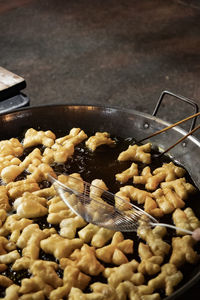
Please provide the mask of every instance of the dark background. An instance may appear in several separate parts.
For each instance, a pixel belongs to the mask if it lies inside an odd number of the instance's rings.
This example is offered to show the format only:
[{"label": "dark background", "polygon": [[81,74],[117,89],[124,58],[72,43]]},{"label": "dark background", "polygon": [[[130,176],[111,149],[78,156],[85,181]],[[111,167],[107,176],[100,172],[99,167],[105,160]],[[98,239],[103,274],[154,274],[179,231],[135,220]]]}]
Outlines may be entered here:
[{"label": "dark background", "polygon": [[[23,77],[28,84],[24,91],[30,98],[31,106],[56,103],[75,104],[93,104],[131,108],[151,114],[160,94],[165,89],[195,100],[200,106],[200,1],[188,0],[183,1],[161,0],[60,0],[0,0],[0,65],[5,68]],[[159,116],[169,121],[176,121],[192,113],[192,108],[167,98],[159,112]],[[200,289],[196,288],[183,296],[179,299],[196,299],[200,297],[194,295]]]}]

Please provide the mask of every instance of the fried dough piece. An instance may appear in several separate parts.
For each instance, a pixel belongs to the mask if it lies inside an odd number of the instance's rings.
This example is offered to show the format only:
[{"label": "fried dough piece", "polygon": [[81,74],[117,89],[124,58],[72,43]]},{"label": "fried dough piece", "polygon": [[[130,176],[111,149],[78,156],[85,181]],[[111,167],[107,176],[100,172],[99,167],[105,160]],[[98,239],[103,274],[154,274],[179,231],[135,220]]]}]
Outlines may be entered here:
[{"label": "fried dough piece", "polygon": [[104,246],[113,236],[115,232],[115,231],[110,230],[102,227],[99,227],[90,223],[91,224],[89,224],[79,231],[78,232],[79,237],[85,242],[83,243],[91,243],[92,246],[99,248]]},{"label": "fried dough piece", "polygon": [[1,156],[5,156],[12,155],[16,157],[18,157],[22,155],[23,153],[23,146],[19,141],[19,140],[15,138],[11,138],[10,140],[4,140],[0,141],[0,152]]},{"label": "fried dough piece", "polygon": [[21,196],[25,192],[32,192],[36,191],[40,189],[38,184],[37,184],[35,180],[31,179],[26,179],[24,180],[17,181],[15,182],[11,182],[6,185],[7,191],[8,191],[8,195],[11,199],[15,199]]},{"label": "fried dough piece", "polygon": [[139,226],[137,233],[139,236],[141,238],[146,241],[150,248],[153,254],[157,256],[161,256],[163,257],[168,253],[170,249],[170,245],[164,241],[162,239],[167,232],[166,228],[165,227],[157,226],[153,229],[149,228],[146,226]]},{"label": "fried dough piece", "polygon": [[165,180],[166,182],[176,180],[174,179],[180,178],[184,176],[186,172],[184,168],[177,166],[172,162],[168,163],[165,163],[161,166],[163,167],[158,168],[153,171],[153,174],[156,175],[160,173],[165,174]]},{"label": "fried dough piece", "polygon": [[74,145],[75,146],[80,143],[87,138],[87,134],[82,130],[79,128],[72,128],[69,133],[69,134],[63,137],[56,139],[55,143],[65,145],[66,143],[70,143]]},{"label": "fried dough piece", "polygon": [[185,206],[185,203],[181,198],[176,192],[169,188],[160,188],[153,192],[152,194],[157,204],[163,213],[166,214],[172,213],[176,208],[181,208]]},{"label": "fried dough piece", "polygon": [[151,172],[149,165],[142,170],[142,171],[140,176],[134,176],[133,179],[133,183],[138,184],[143,184],[147,190],[154,191],[158,186],[164,179],[165,178],[165,174],[163,173],[159,173],[155,175],[152,175]]},{"label": "fried dough piece", "polygon": [[17,198],[14,202],[13,207],[15,208],[17,215],[18,215],[22,218],[34,218],[41,217],[47,215],[48,211],[47,207],[47,201],[45,198],[39,197],[29,192],[24,192],[26,193],[23,193],[22,197]]},{"label": "fried dough piece", "polygon": [[150,155],[151,148],[151,144],[149,143],[146,144],[141,146],[136,145],[130,146],[129,145],[128,149],[120,153],[119,157],[118,155],[118,160],[121,161],[125,161],[129,160],[134,161],[138,161],[146,164],[150,164],[151,162],[151,153]]},{"label": "fried dough piece", "polygon": [[116,289],[117,297],[118,300],[123,300],[129,298],[127,299],[134,300],[160,300],[160,296],[158,293],[154,293],[153,295],[153,289],[150,287],[143,285],[137,286],[132,283],[133,282],[127,281],[123,281],[125,282],[121,282]]},{"label": "fried dough piece", "polygon": [[116,265],[120,265],[129,261],[125,255],[125,254],[129,254],[133,253],[133,240],[127,239],[124,240],[123,234],[120,232],[116,232],[113,237],[112,240],[111,244],[103,247],[96,250],[96,254],[97,258],[104,262],[109,263],[113,263]]},{"label": "fried dough piece", "polygon": [[63,219],[60,224],[60,234],[61,236],[66,238],[71,239],[75,238],[76,233],[78,228],[82,228],[83,227],[87,224],[82,217],[78,216],[76,216],[72,218]]},{"label": "fried dough piece", "polygon": [[161,273],[156,277],[152,279],[148,282],[148,286],[152,288],[153,290],[154,291],[161,288],[165,289],[165,294],[168,296],[172,294],[174,290],[174,287],[182,280],[183,276],[181,272],[177,270],[176,266],[171,263],[166,263],[168,264],[164,264],[161,268]]},{"label": "fried dough piece", "polygon": [[5,186],[0,186],[0,209],[4,209],[6,211],[10,211],[11,209],[11,205],[10,207],[9,201],[7,189]]},{"label": "fried dough piece", "polygon": [[185,200],[187,199],[189,194],[192,194],[196,192],[196,188],[191,184],[185,181],[187,180],[183,177],[172,181],[166,182],[162,182],[161,184],[161,188],[163,189],[167,188],[171,189],[176,192],[179,197],[183,200]]},{"label": "fried dough piece", "polygon": [[13,281],[6,276],[2,275],[0,275],[0,286],[3,287],[8,287],[13,284]]},{"label": "fried dough piece", "polygon": [[89,294],[84,293],[78,288],[73,287],[69,295],[69,300],[80,300],[78,299],[85,300],[118,300],[118,296],[114,288],[106,284],[98,282],[94,282],[90,287],[92,291],[92,293],[87,293]]},{"label": "fried dough piece", "polygon": [[107,278],[108,284],[115,288],[122,282],[127,280],[131,282],[136,285],[142,285],[144,282],[144,277],[142,273],[137,272],[137,270],[139,263],[134,259],[129,262],[121,265],[119,267],[109,268],[105,268],[103,275]]},{"label": "fried dough piece", "polygon": [[91,279],[91,277],[81,272],[77,267],[70,265],[71,266],[66,266],[65,270],[64,268],[63,281],[63,286],[61,286],[53,290],[50,294],[49,299],[52,300],[62,299],[68,295],[72,287],[75,287],[80,289],[83,290],[87,287]]},{"label": "fried dough piece", "polygon": [[185,236],[172,238],[172,254],[169,261],[172,265],[173,263],[177,268],[181,266],[186,262],[191,263],[189,264],[194,264],[198,261],[200,257],[197,253],[193,248],[196,243],[196,241],[191,237],[193,236],[186,235]]},{"label": "fried dough piece", "polygon": [[138,271],[144,274],[153,275],[159,272],[160,270],[160,265],[162,264],[163,260],[163,256],[159,255],[154,255],[151,250],[149,246],[144,244],[140,242],[138,248],[138,252],[141,259],[141,261],[138,267]]},{"label": "fried dough piece", "polygon": [[40,247],[40,242],[44,239],[45,239],[50,235],[50,231],[48,230],[41,230],[38,225],[39,224],[31,224],[24,228],[20,236],[17,241],[17,246],[22,249],[22,255],[29,258],[33,260],[38,259],[39,255]]},{"label": "fried dough piece", "polygon": [[62,220],[74,217],[76,216],[72,211],[64,202],[59,196],[54,196],[54,197],[50,199],[47,203],[48,207],[49,207],[48,211],[49,213],[47,217],[47,219],[48,223],[53,224],[58,224],[63,221]]},{"label": "fried dough piece", "polygon": [[114,145],[115,143],[115,141],[110,138],[110,134],[106,132],[96,132],[95,135],[90,137],[86,142],[86,147],[90,149],[91,151],[95,151],[97,147],[99,147],[101,145]]},{"label": "fried dough piece", "polygon": [[[195,215],[193,211],[190,207],[188,207],[184,210],[182,210],[178,208],[174,211],[173,216],[172,214],[173,221],[176,227],[182,228],[188,230],[193,231],[198,228],[200,227],[200,221]],[[187,234],[186,233],[180,230],[176,230],[177,234],[183,235]]]},{"label": "fried dough piece", "polygon": [[73,250],[79,248],[83,245],[83,241],[80,239],[76,238],[72,239],[68,239],[64,238],[57,234],[54,234],[49,237],[49,238],[41,240],[40,245],[41,249],[46,253],[48,253],[54,255],[55,258],[60,259],[64,257],[69,257]]},{"label": "fried dough piece", "polygon": [[38,131],[32,128],[31,128],[26,131],[24,141],[23,139],[23,144],[24,148],[26,148],[39,145],[43,145],[47,147],[51,147],[54,143],[55,138],[56,138],[55,134],[51,131],[50,130],[43,132],[45,131]]},{"label": "fried dough piece", "polygon": [[0,207],[0,235],[3,235],[1,234],[2,230],[2,226],[7,217],[7,214],[5,209],[1,209]]},{"label": "fried dough piece", "polygon": [[[4,298],[0,298],[0,300],[13,300],[13,299],[17,300],[19,299],[19,295],[18,292],[20,287],[14,284],[11,284],[10,286],[6,288],[5,292],[5,296]],[[41,300],[43,300],[42,298]]]},{"label": "fried dough piece", "polygon": [[124,184],[125,183],[131,178],[133,178],[138,175],[138,165],[134,163],[132,163],[130,167],[124,171],[115,175],[117,181],[119,181],[119,182]]},{"label": "fried dough piece", "polygon": [[64,268],[69,265],[70,266],[71,265],[77,267],[81,271],[87,274],[92,276],[96,276],[100,274],[104,269],[103,265],[98,261],[96,257],[95,249],[94,247],[90,247],[86,244],[85,244],[80,248],[82,249],[77,249],[70,255],[69,259],[67,258],[61,258],[60,263],[61,267]]},{"label": "fried dough piece", "polygon": [[144,204],[144,208],[146,212],[157,217],[161,217],[163,214],[162,210],[159,208],[156,202],[153,198],[151,193],[144,190],[142,190],[130,185],[126,185],[121,188],[120,189],[115,195],[115,206],[121,210],[128,210],[132,208],[129,204],[130,200],[135,201],[139,204]]}]

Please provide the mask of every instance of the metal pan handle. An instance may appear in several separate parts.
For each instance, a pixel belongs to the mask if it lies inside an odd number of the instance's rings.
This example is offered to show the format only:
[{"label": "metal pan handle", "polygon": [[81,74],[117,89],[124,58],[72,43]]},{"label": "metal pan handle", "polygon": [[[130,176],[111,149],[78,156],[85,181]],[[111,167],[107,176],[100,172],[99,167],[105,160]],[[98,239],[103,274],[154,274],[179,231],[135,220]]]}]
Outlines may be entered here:
[{"label": "metal pan handle", "polygon": [[[158,100],[156,105],[152,114],[152,116],[156,116],[158,111],[165,96],[166,95],[168,95],[174,97],[174,98],[182,101],[193,106],[194,108],[194,113],[198,113],[199,112],[199,108],[197,104],[192,100],[180,95],[175,94],[169,91],[163,91],[160,96]],[[190,129],[189,131],[193,130],[195,126],[197,117],[196,117],[194,118],[193,118]]]}]

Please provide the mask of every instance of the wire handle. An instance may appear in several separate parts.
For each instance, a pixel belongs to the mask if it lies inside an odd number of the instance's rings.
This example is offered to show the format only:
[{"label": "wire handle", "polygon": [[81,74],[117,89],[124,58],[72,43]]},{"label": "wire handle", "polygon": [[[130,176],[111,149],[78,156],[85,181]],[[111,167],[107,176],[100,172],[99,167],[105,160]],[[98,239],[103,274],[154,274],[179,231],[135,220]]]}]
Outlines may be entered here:
[{"label": "wire handle", "polygon": [[[199,109],[198,105],[192,100],[180,95],[175,94],[169,91],[163,91],[160,96],[158,100],[154,110],[152,114],[154,116],[156,116],[158,111],[165,96],[166,95],[168,95],[180,100],[184,102],[189,104],[194,107],[194,110],[195,114],[198,113]],[[191,126],[189,131],[192,131],[194,129],[196,122],[196,117],[192,120]]]},{"label": "wire handle", "polygon": [[[148,139],[155,136],[172,128],[176,126],[193,118],[197,119],[196,118],[200,115],[200,112],[196,113],[195,114],[188,117],[175,123],[168,126],[158,131],[157,131],[150,135],[136,142],[139,143],[140,143],[147,139]],[[188,136],[195,132],[199,127],[198,125],[196,128],[194,128],[186,135],[180,140],[176,143],[176,145],[183,140]],[[172,148],[168,149],[169,150]],[[174,145],[175,147],[175,144]],[[166,151],[167,153],[167,150]]]}]

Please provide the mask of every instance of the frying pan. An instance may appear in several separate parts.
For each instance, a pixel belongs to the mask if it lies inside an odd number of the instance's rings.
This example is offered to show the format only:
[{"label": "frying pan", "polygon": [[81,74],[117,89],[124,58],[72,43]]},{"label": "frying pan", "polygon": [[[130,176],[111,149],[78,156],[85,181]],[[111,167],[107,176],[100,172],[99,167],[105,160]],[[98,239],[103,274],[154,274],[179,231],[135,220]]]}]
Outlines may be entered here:
[{"label": "frying pan", "polygon": [[[175,95],[169,92],[164,91],[161,96],[152,115],[147,114],[133,110],[130,110],[122,108],[85,105],[53,105],[34,107],[27,107],[11,113],[0,115],[0,139],[8,139],[12,137],[21,137],[28,128],[32,127],[38,130],[52,130],[57,136],[61,136],[67,133],[72,127],[79,127],[87,133],[94,133],[97,131],[106,131],[115,136],[119,136],[123,138],[132,137],[138,140],[155,132],[171,124],[160,119],[156,115],[163,98],[167,94],[175,98],[193,105],[197,113],[198,107],[194,102],[183,97]],[[189,136],[184,143],[178,145],[170,151],[171,157],[186,168],[194,182],[196,186],[200,189],[200,178],[199,174],[200,166],[200,141],[193,136]],[[185,299],[184,294],[190,289],[189,294],[190,299],[196,299],[196,293],[198,293],[198,286],[194,287],[200,278],[200,264],[194,266],[187,282],[177,290],[170,296],[164,300]],[[168,131],[155,137],[151,138],[152,145],[160,148],[165,149],[182,137],[188,132],[179,127],[175,127]]]}]

